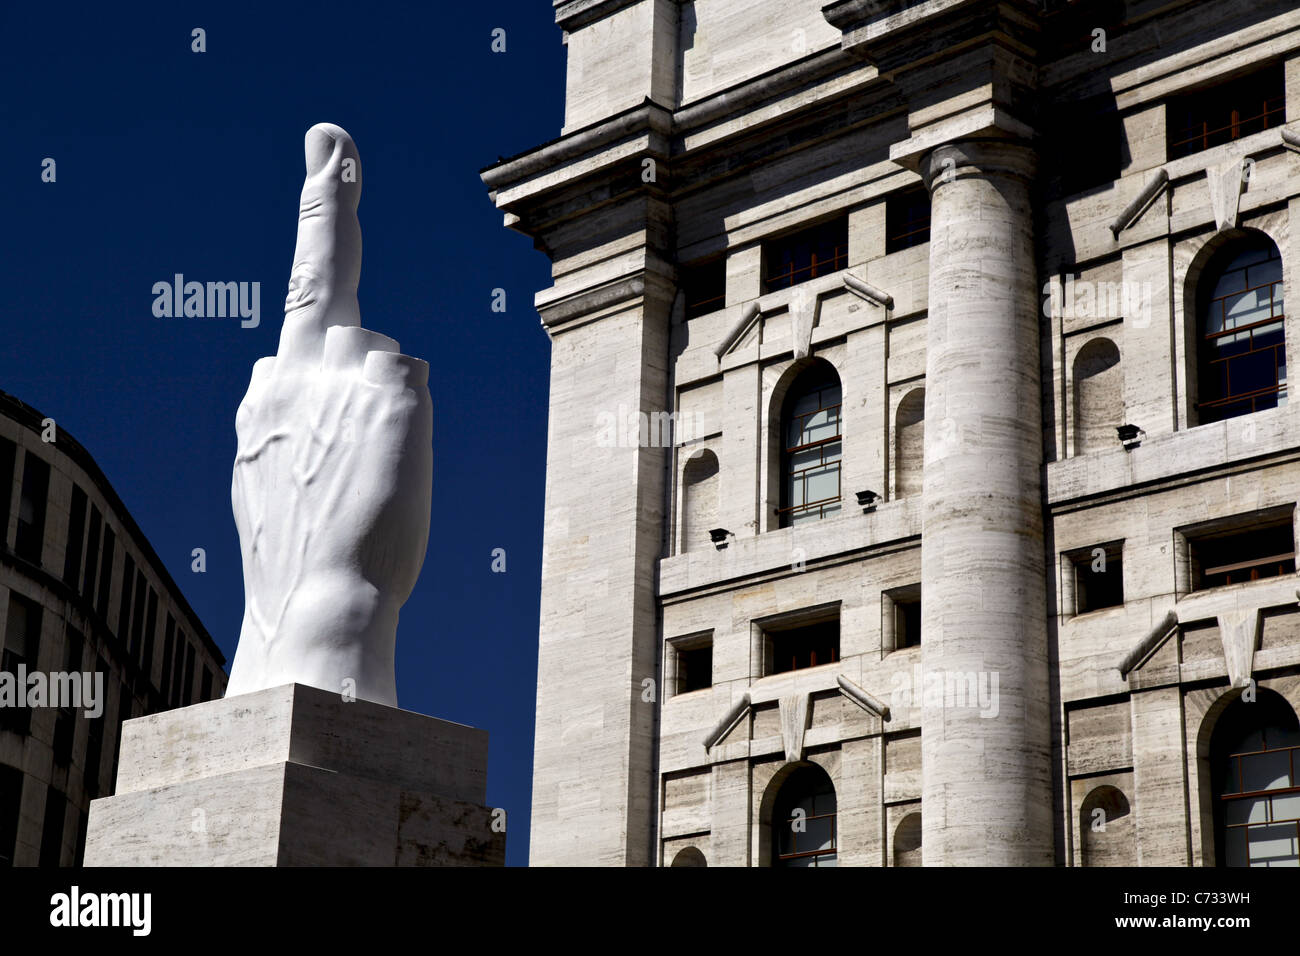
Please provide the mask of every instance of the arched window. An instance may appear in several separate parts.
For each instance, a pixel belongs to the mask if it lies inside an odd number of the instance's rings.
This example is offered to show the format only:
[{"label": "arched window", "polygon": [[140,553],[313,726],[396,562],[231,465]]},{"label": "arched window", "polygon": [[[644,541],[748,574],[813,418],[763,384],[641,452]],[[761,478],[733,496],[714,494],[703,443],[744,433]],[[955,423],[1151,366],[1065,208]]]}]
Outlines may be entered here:
[{"label": "arched window", "polygon": [[1123,424],[1123,381],[1119,350],[1111,340],[1106,338],[1095,338],[1084,344],[1074,360],[1074,374],[1075,454],[1118,447],[1116,428]]},{"label": "arched window", "polygon": [[809,764],[796,768],[782,784],[775,802],[772,820],[772,864],[779,867],[824,867],[837,865],[836,838],[836,797],[832,781],[826,772],[816,765]]},{"label": "arched window", "polygon": [[1135,865],[1133,822],[1128,801],[1123,792],[1114,786],[1104,785],[1093,789],[1085,799],[1080,812],[1080,828],[1082,865],[1086,867],[1121,866]]},{"label": "arched window", "polygon": [[683,494],[681,540],[678,552],[697,550],[709,544],[711,540],[709,531],[718,526],[718,502],[719,464],[714,452],[705,448],[690,459],[683,470]]},{"label": "arched window", "polygon": [[791,385],[783,403],[781,421],[782,451],[780,522],[781,528],[819,519],[840,511],[840,472],[842,452],[841,407],[842,394],[839,377],[828,362],[817,360],[802,371]]},{"label": "arched window", "polygon": [[1284,327],[1282,265],[1277,246],[1265,234],[1253,232],[1222,247],[1211,257],[1196,284],[1198,327],[1197,354],[1197,405],[1200,423],[1210,423],[1286,403],[1286,365]]},{"label": "arched window", "polygon": [[1256,701],[1239,698],[1227,707],[1216,725],[1211,739],[1216,859],[1221,867],[1300,867],[1300,727],[1295,713],[1280,694],[1258,687]]},{"label": "arched window", "polygon": [[920,867],[922,863],[922,818],[920,813],[914,812],[905,816],[896,829],[894,838],[893,863],[894,867]]},{"label": "arched window", "polygon": [[922,489],[922,476],[924,452],[924,418],[925,388],[918,388],[909,392],[899,404],[896,414],[895,445],[895,497],[899,498],[920,493]]},{"label": "arched window", "polygon": [[688,846],[677,853],[671,864],[672,867],[707,867],[707,862],[703,853],[697,848],[693,846]]}]

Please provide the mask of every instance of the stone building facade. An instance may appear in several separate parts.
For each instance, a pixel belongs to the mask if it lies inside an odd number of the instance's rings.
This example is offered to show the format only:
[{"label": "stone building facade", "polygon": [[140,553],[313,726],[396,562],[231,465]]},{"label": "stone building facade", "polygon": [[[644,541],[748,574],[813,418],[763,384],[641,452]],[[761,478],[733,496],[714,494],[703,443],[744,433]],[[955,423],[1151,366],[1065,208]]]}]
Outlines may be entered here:
[{"label": "stone building facade", "polygon": [[[36,697],[29,677],[25,692],[11,700],[0,694],[0,866],[81,865],[90,800],[113,794],[122,724],[127,719],[223,696],[226,681],[223,656],[98,466],[69,432],[14,397],[0,392],[0,609],[1,678],[21,687],[18,675],[41,674],[46,698]],[[55,675],[91,675],[80,689],[82,706],[66,706],[73,698],[51,695]],[[102,674],[102,694],[91,688]],[[73,687],[60,676],[60,688]]]},{"label": "stone building facade", "polygon": [[535,297],[552,349],[531,857],[534,864],[729,865],[1295,865],[1300,858],[1300,625],[1295,560],[1300,410],[1287,400],[1285,352],[1300,336],[1283,303],[1300,295],[1300,27],[1292,2],[935,0],[554,0],[567,51],[566,113],[561,137],[482,171],[496,207],[552,261],[553,284]]}]

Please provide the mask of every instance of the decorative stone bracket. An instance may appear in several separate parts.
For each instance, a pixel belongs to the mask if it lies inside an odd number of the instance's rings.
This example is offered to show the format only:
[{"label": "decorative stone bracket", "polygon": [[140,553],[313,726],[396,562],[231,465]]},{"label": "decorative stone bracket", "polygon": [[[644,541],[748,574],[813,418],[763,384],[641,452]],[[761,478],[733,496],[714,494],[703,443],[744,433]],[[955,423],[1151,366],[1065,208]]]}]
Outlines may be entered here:
[{"label": "decorative stone bracket", "polygon": [[1138,195],[1133,198],[1109,227],[1114,237],[1118,239],[1119,234],[1139,219],[1170,181],[1167,171],[1162,166],[1155,174]]},{"label": "decorative stone bracket", "polygon": [[892,310],[894,306],[894,301],[892,296],[850,273],[845,273],[843,279],[845,287],[853,294],[886,310]]},{"label": "decorative stone bracket", "polygon": [[749,709],[751,705],[750,694],[744,693],[712,728],[703,740],[703,744],[706,752],[711,750],[739,721]]},{"label": "decorative stone bracket", "polygon": [[881,720],[886,721],[891,720],[890,708],[843,675],[837,676],[837,682],[843,695],[867,712]]},{"label": "decorative stone bracket", "polygon": [[804,753],[805,732],[807,728],[810,709],[809,693],[797,693],[779,699],[779,715],[786,760],[792,762],[802,760]]},{"label": "decorative stone bracket", "polygon": [[1290,592],[1294,591],[1295,599],[1300,599],[1300,590],[1295,590],[1295,578],[1290,578],[1273,587],[1221,594],[1206,592],[1185,597],[1126,654],[1117,667],[1121,678],[1127,680],[1130,673],[1141,668],[1170,636],[1178,631],[1179,625],[1212,618],[1217,622],[1225,665],[1231,686],[1237,688],[1249,686],[1252,677],[1254,653],[1259,641],[1263,610],[1293,603]]},{"label": "decorative stone bracket", "polygon": [[[1270,149],[1276,148],[1277,141],[1251,147],[1249,152],[1237,154],[1214,166],[1206,166],[1205,172],[1217,233],[1238,226],[1240,219],[1240,199],[1246,187],[1254,157]],[[1159,194],[1171,182],[1167,167],[1161,167],[1143,189],[1124,209],[1109,227],[1115,238],[1141,218]],[[1300,133],[1283,126],[1279,132],[1282,147],[1300,153]],[[1183,175],[1184,161],[1177,161],[1174,176]],[[1194,174],[1195,170],[1187,169],[1187,174]]]}]

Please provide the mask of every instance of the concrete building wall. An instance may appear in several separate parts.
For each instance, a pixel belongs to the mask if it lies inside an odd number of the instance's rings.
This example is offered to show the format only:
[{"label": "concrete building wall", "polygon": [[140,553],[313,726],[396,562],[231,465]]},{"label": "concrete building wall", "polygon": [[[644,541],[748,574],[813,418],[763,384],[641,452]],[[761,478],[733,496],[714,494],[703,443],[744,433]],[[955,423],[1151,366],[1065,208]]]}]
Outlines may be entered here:
[{"label": "concrete building wall", "polygon": [[[1086,16],[1048,5],[938,2],[896,10],[854,0],[830,4],[569,2],[556,5],[569,47],[567,137],[483,173],[510,226],[535,237],[555,263],[555,285],[537,298],[554,346],[533,863],[770,864],[774,805],[797,767],[820,766],[835,787],[841,865],[1210,865],[1216,863],[1209,739],[1222,712],[1248,687],[1272,688],[1296,706],[1300,653],[1294,574],[1197,591],[1192,542],[1207,529],[1294,513],[1300,497],[1296,403],[1202,424],[1197,289],[1213,252],[1247,234],[1266,234],[1281,252],[1285,300],[1297,301],[1294,211],[1299,209],[1300,14],[1278,1],[1243,10],[1196,1]],[[842,384],[841,510],[818,521],[782,528],[782,405],[790,384],[812,359],[830,363]],[[1173,98],[1280,63],[1287,119],[1181,157],[1169,153]],[[584,424],[614,401],[686,414],[695,427],[665,454],[651,447],[617,458],[584,449]],[[789,288],[767,282],[780,239],[842,216],[848,232],[843,261]],[[809,615],[840,620],[837,659],[786,672],[769,669],[773,633]],[[679,652],[711,645],[712,683],[691,691],[662,686],[653,706],[627,708],[642,676],[676,676]],[[1075,565],[1099,552],[1118,563],[1123,595],[1116,605],[1088,611]],[[716,545],[691,530],[691,461],[716,456]],[[725,306],[687,319],[677,292],[696,265],[721,258]],[[985,707],[926,696],[927,678],[972,674],[999,680]],[[930,195],[928,241],[899,243],[898,203],[919,185]],[[898,613],[920,592],[921,646],[902,646]],[[558,813],[558,793],[572,787],[581,812]],[[1300,342],[1298,319],[1285,315],[1286,342]],[[601,488],[577,505],[574,486]]]}]

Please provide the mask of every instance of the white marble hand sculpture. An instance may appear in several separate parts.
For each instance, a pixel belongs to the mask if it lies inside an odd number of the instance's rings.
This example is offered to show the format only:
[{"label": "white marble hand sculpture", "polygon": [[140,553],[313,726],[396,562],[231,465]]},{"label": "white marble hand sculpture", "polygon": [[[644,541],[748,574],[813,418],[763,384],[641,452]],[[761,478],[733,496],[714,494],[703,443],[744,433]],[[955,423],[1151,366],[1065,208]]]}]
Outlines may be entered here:
[{"label": "white marble hand sculpture", "polygon": [[226,696],[297,682],[396,707],[395,642],[399,610],[412,591],[426,551],[431,510],[432,414],[427,363],[401,354],[397,341],[360,327],[357,293],[361,255],[360,228],[356,214],[361,188],[360,163],[352,138],[338,126],[320,123],[305,136],[306,176],[301,196],[297,242],[277,355],[258,360],[236,418],[237,450],[232,479],[232,503],[241,546],[246,608]]}]

